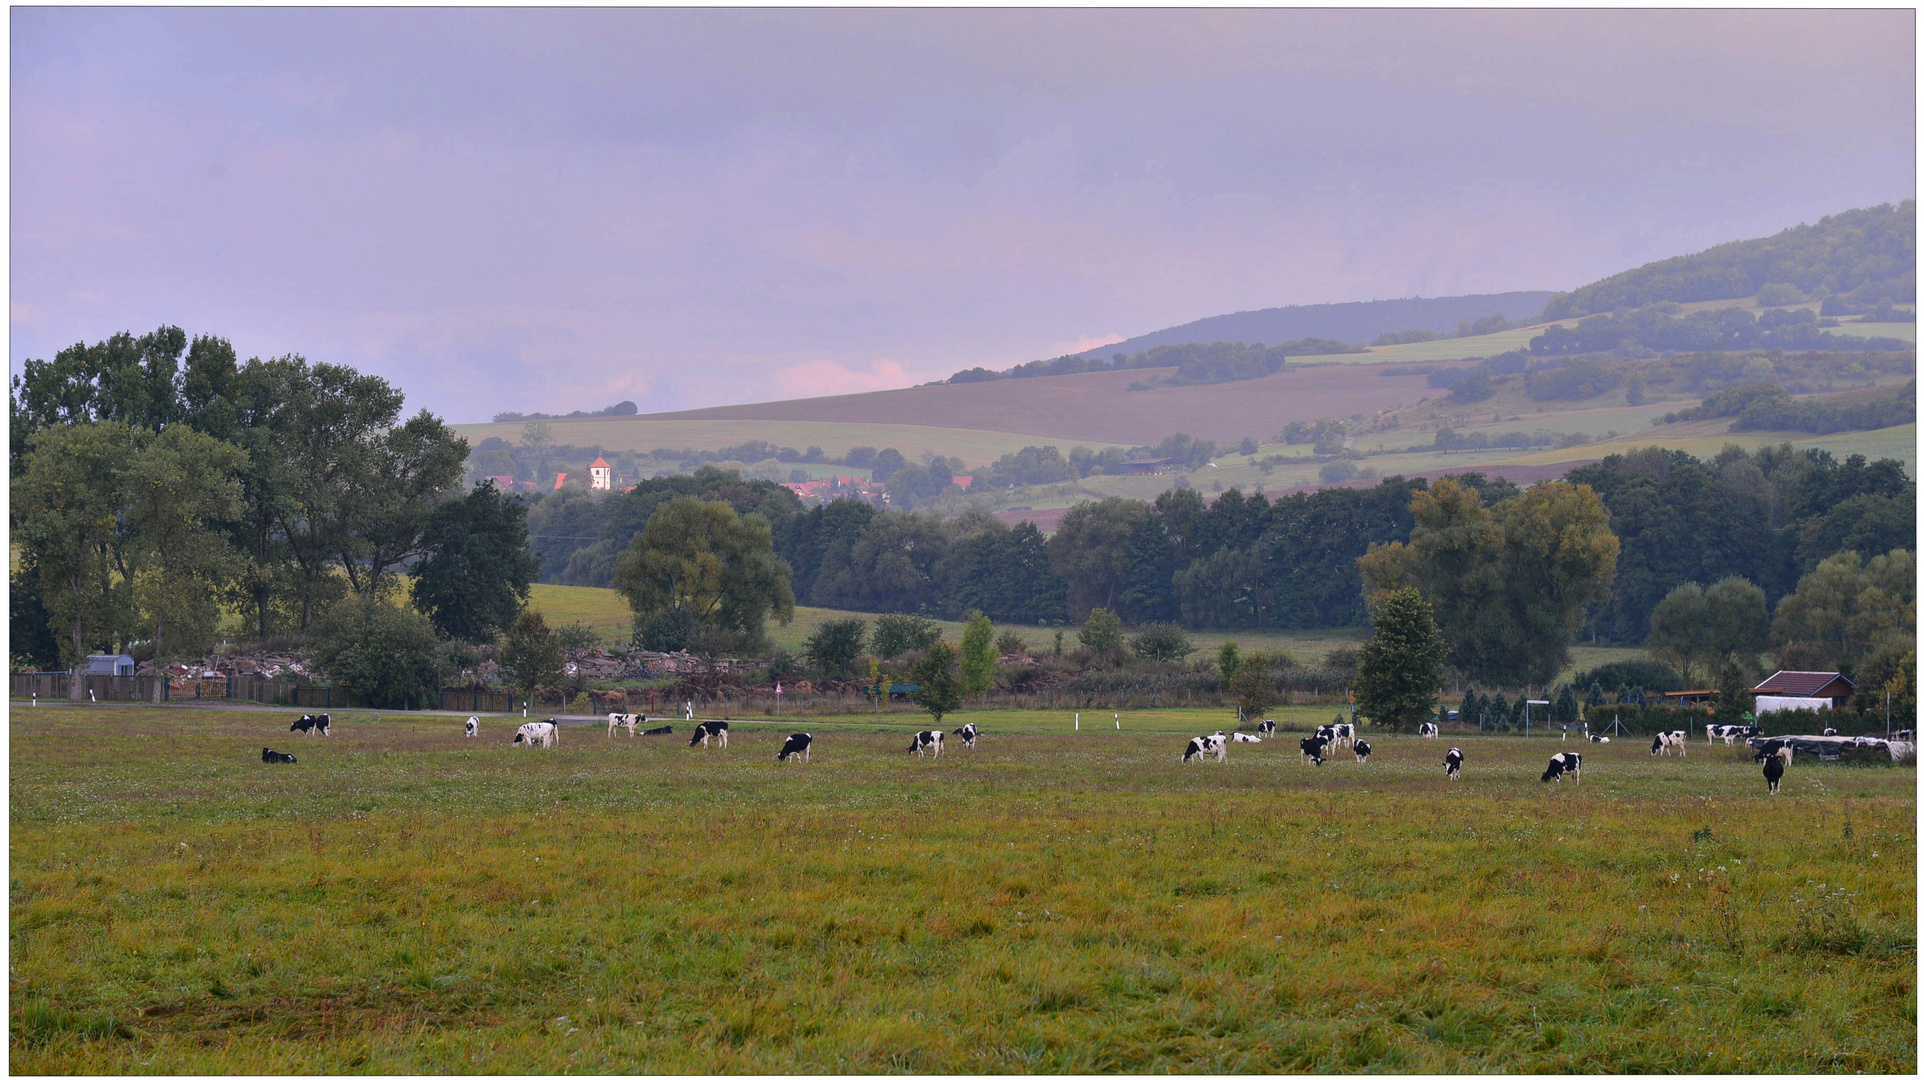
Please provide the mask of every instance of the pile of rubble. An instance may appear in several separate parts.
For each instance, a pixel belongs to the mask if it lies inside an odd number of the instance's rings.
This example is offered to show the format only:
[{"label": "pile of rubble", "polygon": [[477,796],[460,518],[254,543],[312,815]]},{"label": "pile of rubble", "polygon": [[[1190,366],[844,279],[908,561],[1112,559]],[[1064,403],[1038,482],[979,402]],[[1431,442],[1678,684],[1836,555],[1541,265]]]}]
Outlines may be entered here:
[{"label": "pile of rubble", "polygon": [[[249,675],[270,679],[285,675],[313,678],[316,673],[296,654],[284,652],[253,651],[229,656],[216,655],[167,665],[167,674],[173,679],[191,679]],[[154,662],[149,660],[137,665],[136,675],[151,676],[155,674]]]}]

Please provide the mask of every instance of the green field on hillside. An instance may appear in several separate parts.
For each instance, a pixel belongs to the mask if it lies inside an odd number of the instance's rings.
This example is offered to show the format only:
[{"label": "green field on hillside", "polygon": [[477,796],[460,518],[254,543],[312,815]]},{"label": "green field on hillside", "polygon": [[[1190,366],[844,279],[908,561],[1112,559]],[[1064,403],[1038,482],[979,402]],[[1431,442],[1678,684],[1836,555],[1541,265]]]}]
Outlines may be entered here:
[{"label": "green field on hillside", "polygon": [[[1371,735],[1373,759],[1306,766],[1289,738],[1231,747],[1226,763],[1180,764],[1183,738],[1222,725],[1194,715],[1128,716],[1123,730],[1062,731],[1062,716],[984,714],[980,745],[925,761],[903,752],[914,718],[815,727],[809,764],[773,760],[786,726],[737,722],[726,750],[569,727],[555,750],[510,747],[511,721],[485,721],[480,739],[463,739],[458,717],[339,719],[329,740],[288,736],[281,713],[52,706],[14,717],[10,754],[10,1069],[22,1074],[217,1073],[1761,1072],[1916,1071],[1916,774],[1912,768],[1797,763],[1774,798],[1741,748],[1656,758],[1630,742],[1586,747],[1582,782],[1538,783],[1547,754],[1570,745],[1537,739]],[[1463,779],[1446,780],[1440,761],[1449,744],[1466,751]],[[296,753],[297,765],[261,765],[262,744]]]},{"label": "green field on hillside", "polygon": [[1557,323],[1547,323],[1483,335],[1386,346],[1376,346],[1363,353],[1322,356],[1290,357],[1290,364],[1315,365],[1334,363],[1423,363],[1491,356],[1527,347],[1530,340]]},{"label": "green field on hillside", "polygon": [[[1080,440],[1072,443],[1045,435],[1028,435],[924,425],[767,420],[667,420],[618,418],[547,421],[556,444],[602,447],[604,451],[647,451],[659,448],[715,451],[756,439],[801,450],[818,445],[830,456],[840,457],[854,446],[895,447],[912,461],[925,451],[961,457],[972,466],[987,463],[1032,444],[1056,442],[1066,455],[1071,445],[1086,445],[1098,450],[1113,444]],[[519,443],[525,424],[452,424],[473,446],[492,436]]]},{"label": "green field on hillside", "polygon": [[[542,614],[551,627],[578,622],[598,632],[605,645],[625,644],[630,638],[632,623],[629,607],[619,594],[611,589],[535,584],[529,606]],[[1227,640],[1236,640],[1244,652],[1286,653],[1304,666],[1317,666],[1332,648],[1359,646],[1368,636],[1367,628],[1334,628],[1321,630],[1247,631],[1198,630],[1188,633],[1197,650],[1192,659],[1208,658]],[[794,620],[786,627],[769,622],[768,631],[772,646],[798,653],[805,639],[827,620],[854,617],[874,621],[874,614],[798,606]],[[1561,677],[1611,661],[1645,657],[1642,649],[1578,645],[1572,647],[1572,661]],[[1065,650],[1078,648],[1077,627],[1046,627],[998,624],[998,629],[1014,629],[1034,652],[1051,650],[1057,629],[1064,630]],[[946,641],[959,646],[965,623],[937,620]]]}]

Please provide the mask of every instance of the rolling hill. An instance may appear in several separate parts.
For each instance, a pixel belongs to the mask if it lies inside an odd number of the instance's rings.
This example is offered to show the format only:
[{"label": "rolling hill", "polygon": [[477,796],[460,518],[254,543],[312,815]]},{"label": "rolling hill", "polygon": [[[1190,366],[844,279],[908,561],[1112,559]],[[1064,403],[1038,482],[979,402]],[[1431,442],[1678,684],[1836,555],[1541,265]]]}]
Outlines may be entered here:
[{"label": "rolling hill", "polygon": [[1115,353],[1131,354],[1165,345],[1225,341],[1277,343],[1313,337],[1366,344],[1385,334],[1417,329],[1453,334],[1460,324],[1499,313],[1512,322],[1535,320],[1554,294],[1543,290],[1435,298],[1414,298],[1344,303],[1288,306],[1214,316],[1133,337],[1122,342],[1093,349],[1078,355],[1107,357]]}]

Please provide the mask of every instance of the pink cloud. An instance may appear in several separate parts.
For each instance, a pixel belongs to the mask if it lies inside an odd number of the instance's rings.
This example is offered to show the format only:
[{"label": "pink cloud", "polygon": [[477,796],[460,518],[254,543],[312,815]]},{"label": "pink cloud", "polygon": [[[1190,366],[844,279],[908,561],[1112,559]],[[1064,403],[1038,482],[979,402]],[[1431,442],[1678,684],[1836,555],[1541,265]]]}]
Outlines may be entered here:
[{"label": "pink cloud", "polygon": [[817,359],[781,368],[776,373],[775,384],[783,396],[819,396],[901,388],[927,380],[929,376],[918,376],[907,371],[900,363],[890,360],[871,360],[868,371],[851,368],[827,359]]},{"label": "pink cloud", "polygon": [[1114,333],[1096,335],[1085,335],[1068,342],[1059,342],[1051,346],[1052,355],[1064,355],[1080,353],[1088,350],[1118,343],[1127,339],[1125,335]]}]

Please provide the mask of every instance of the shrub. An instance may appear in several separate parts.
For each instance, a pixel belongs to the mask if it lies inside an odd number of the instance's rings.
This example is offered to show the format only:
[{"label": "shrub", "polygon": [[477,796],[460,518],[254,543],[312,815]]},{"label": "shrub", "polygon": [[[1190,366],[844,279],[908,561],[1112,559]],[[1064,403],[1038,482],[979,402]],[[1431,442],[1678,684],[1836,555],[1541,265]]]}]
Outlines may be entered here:
[{"label": "shrub", "polygon": [[1092,610],[1079,634],[1082,645],[1098,656],[1106,658],[1114,656],[1122,650],[1124,642],[1121,622],[1118,616],[1106,609],[1098,607]]},{"label": "shrub", "polygon": [[926,650],[941,639],[941,629],[934,621],[922,616],[899,614],[885,614],[876,619],[872,637],[872,650],[882,659],[892,659],[906,653]]},{"label": "shrub", "polygon": [[1161,663],[1178,663],[1194,651],[1195,647],[1181,627],[1168,623],[1152,623],[1143,627],[1130,644],[1132,648],[1139,657]]},{"label": "shrub", "polygon": [[867,624],[862,618],[851,617],[826,621],[807,637],[802,650],[804,656],[812,667],[829,677],[845,677],[852,674],[854,663],[861,653],[867,633]]},{"label": "shrub", "polygon": [[446,652],[428,617],[410,609],[402,609],[377,598],[355,597],[336,604],[315,624],[311,637],[313,658],[337,685],[347,690],[352,698],[369,707],[397,709],[422,708],[432,705],[446,675],[451,673]]}]

